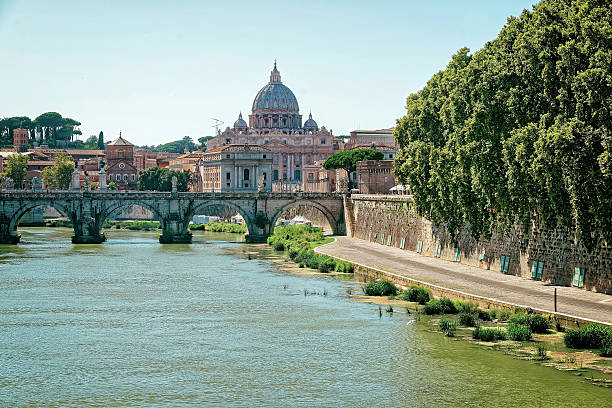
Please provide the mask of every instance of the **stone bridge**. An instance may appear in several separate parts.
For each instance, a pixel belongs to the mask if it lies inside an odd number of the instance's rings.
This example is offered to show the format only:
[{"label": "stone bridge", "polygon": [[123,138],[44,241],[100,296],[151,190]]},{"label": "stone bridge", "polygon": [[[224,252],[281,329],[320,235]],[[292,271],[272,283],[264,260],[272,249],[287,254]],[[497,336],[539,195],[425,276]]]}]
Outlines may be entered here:
[{"label": "stone bridge", "polygon": [[243,217],[248,229],[247,242],[264,242],[273,231],[276,221],[286,211],[299,205],[309,205],[321,211],[329,222],[334,234],[343,234],[345,229],[342,196],[338,194],[257,192],[249,193],[214,193],[122,191],[0,191],[0,244],[17,244],[20,239],[17,229],[20,219],[33,208],[49,206],[61,213],[72,222],[74,230],[73,243],[102,243],[106,238],[101,231],[104,220],[112,214],[120,209],[136,205],[150,210],[161,222],[162,233],[159,239],[161,243],[190,243],[192,236],[187,227],[195,214],[206,214],[207,208],[223,206],[230,207]]}]

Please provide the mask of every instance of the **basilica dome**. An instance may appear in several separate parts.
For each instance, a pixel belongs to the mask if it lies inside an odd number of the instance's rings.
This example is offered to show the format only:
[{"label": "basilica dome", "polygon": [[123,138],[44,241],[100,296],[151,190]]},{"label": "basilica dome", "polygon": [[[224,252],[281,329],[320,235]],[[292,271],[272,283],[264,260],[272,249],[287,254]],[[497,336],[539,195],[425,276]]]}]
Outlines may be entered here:
[{"label": "basilica dome", "polygon": [[281,76],[275,64],[270,76],[270,82],[266,85],[257,93],[252,106],[252,110],[254,113],[259,112],[263,113],[268,112],[299,113],[299,108],[297,100],[295,96],[291,90],[281,82]]}]

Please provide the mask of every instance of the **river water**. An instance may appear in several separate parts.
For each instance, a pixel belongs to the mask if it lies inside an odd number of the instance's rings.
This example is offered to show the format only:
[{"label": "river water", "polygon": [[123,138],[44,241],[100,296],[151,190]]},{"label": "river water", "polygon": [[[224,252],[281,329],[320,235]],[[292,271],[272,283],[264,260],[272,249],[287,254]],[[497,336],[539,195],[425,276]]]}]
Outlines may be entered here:
[{"label": "river water", "polygon": [[[282,271],[279,266],[252,253],[262,252],[259,247],[232,242],[240,239],[234,235],[197,233],[192,245],[160,245],[155,232],[110,231],[107,243],[87,246],[71,245],[69,229],[22,229],[22,243],[17,246],[0,246],[0,406],[31,407],[181,407],[185,406],[364,407],[610,407],[612,390],[590,385],[582,378],[431,333],[412,323],[410,316],[397,313],[379,318],[377,305],[349,302],[345,291],[353,284],[327,276],[301,276]],[[320,294],[304,296],[304,290]]]}]

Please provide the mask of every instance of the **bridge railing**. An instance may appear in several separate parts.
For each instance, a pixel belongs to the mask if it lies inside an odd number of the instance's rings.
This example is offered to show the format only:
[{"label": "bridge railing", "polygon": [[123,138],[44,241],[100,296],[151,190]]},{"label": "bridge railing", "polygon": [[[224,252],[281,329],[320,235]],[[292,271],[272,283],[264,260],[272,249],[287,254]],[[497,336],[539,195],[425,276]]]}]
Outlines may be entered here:
[{"label": "bridge railing", "polygon": [[[67,190],[2,190],[0,193],[0,198],[4,199],[37,198],[81,198],[85,196],[100,198],[166,198],[170,199],[174,196],[172,192],[147,191],[133,190],[95,190],[91,191]],[[338,199],[342,195],[337,193],[329,193],[307,192],[302,191],[300,192],[183,192],[175,193],[179,198],[204,199],[219,198],[217,199],[258,198],[275,198],[279,199],[296,198],[331,198]]]}]

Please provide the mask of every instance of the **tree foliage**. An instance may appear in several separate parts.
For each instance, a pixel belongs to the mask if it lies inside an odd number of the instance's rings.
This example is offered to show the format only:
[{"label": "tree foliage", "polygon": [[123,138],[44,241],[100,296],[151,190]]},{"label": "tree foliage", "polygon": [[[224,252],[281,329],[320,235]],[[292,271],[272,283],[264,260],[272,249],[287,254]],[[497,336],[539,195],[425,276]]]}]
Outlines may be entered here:
[{"label": "tree foliage", "polygon": [[100,150],[105,150],[105,145],[103,131],[100,131],[97,141],[97,149]]},{"label": "tree foliage", "polygon": [[27,167],[29,158],[27,155],[17,154],[13,154],[8,157],[5,170],[3,177],[12,179],[14,183],[15,188],[19,189],[23,187],[23,184],[26,178],[27,172]]},{"label": "tree foliage", "polygon": [[474,237],[485,236],[518,220],[549,228],[564,227],[572,231],[590,248],[599,236],[609,242],[612,235],[612,56],[612,8],[604,0],[543,0],[530,11],[525,10],[519,18],[510,18],[498,36],[472,55],[464,48],[454,55],[446,68],[432,77],[425,88],[407,98],[406,115],[398,121],[395,134],[401,149],[396,159],[394,172],[401,182],[410,184],[417,211],[435,221],[445,223],[454,239],[463,225],[468,225]]},{"label": "tree foliage", "polygon": [[183,139],[155,146],[142,146],[147,150],[155,152],[183,153],[187,150],[190,152],[196,150],[196,146],[190,136],[184,136]]},{"label": "tree foliage", "polygon": [[358,149],[356,150],[348,150],[336,152],[327,158],[324,163],[324,167],[327,169],[336,169],[340,168],[345,170],[350,173],[356,170],[357,161],[372,160],[381,160],[385,157],[383,153],[372,149]]},{"label": "tree foliage", "polygon": [[46,189],[68,189],[70,185],[72,174],[75,168],[73,160],[71,156],[65,153],[60,153],[54,156],[54,165],[45,168],[42,172],[42,181]]},{"label": "tree foliage", "polygon": [[177,176],[177,190],[181,192],[188,191],[192,180],[192,175],[190,170],[184,171],[176,171],[165,168],[154,167],[141,171],[138,178],[138,186],[139,190],[148,191],[172,191],[172,177]]}]

